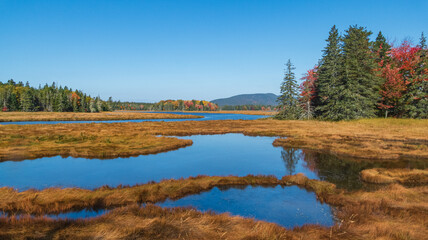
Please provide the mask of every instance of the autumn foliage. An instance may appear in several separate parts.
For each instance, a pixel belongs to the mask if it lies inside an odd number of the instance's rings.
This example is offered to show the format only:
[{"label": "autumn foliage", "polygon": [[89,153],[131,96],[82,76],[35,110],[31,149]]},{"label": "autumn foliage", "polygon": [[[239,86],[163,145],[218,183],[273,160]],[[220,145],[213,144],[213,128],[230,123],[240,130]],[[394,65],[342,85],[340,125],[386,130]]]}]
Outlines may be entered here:
[{"label": "autumn foliage", "polygon": [[211,102],[203,100],[164,100],[154,104],[153,108],[154,110],[171,111],[176,111],[174,110],[183,111],[215,111],[219,110],[218,106],[215,104]]},{"label": "autumn foliage", "polygon": [[422,57],[425,50],[417,46],[413,46],[405,40],[400,46],[391,48],[391,49],[387,54],[388,57],[380,62],[378,72],[383,81],[380,92],[382,98],[379,104],[379,108],[385,111],[385,115],[386,117],[389,111],[395,117],[402,117],[407,115],[406,111],[409,105],[414,105],[423,98],[428,97],[422,84],[426,84],[428,80],[427,76],[428,72],[427,66],[425,66]]}]

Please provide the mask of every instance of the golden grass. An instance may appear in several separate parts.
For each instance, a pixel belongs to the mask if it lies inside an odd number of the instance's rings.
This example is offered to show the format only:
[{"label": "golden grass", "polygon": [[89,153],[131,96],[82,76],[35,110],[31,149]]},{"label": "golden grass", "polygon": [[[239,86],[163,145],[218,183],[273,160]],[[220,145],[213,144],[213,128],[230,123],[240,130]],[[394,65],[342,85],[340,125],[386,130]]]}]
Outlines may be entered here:
[{"label": "golden grass", "polygon": [[362,180],[367,182],[374,183],[378,183],[385,184],[390,183],[413,184],[428,184],[428,169],[388,169],[377,168],[373,169],[366,169],[361,172],[361,176]]},{"label": "golden grass", "polygon": [[[17,160],[32,159],[55,156],[59,155],[63,157],[74,157],[97,158],[103,159],[112,158],[138,156],[144,154],[151,154],[173,150],[192,145],[192,140],[185,140],[172,137],[159,137],[147,134],[129,133],[125,135],[116,134],[112,135],[105,133],[101,129],[94,133],[83,131],[64,132],[59,134],[46,133],[42,133],[44,128],[42,126],[40,134],[29,136],[21,131],[17,134],[6,136],[0,136],[1,142],[0,161],[9,160]],[[64,124],[63,128],[68,128]]]},{"label": "golden grass", "polygon": [[[268,176],[226,177],[201,177],[178,180],[171,180],[127,188],[101,188],[95,191],[72,189],[75,193],[70,193],[71,189],[49,189],[41,191],[24,191],[21,196],[9,199],[21,204],[36,205],[44,201],[56,204],[50,206],[46,205],[46,213],[55,206],[75,204],[74,201],[82,201],[92,199],[91,195],[110,190],[108,198],[115,196],[121,207],[99,217],[88,220],[54,220],[46,218],[16,217],[0,218],[0,238],[26,239],[30,238],[85,239],[221,239],[410,239],[425,239],[428,233],[428,186],[407,188],[397,184],[393,184],[373,192],[358,192],[346,193],[337,189],[330,183],[308,179],[302,174],[291,176],[285,176],[281,180]],[[167,195],[181,197],[194,191],[203,191],[212,187],[236,183],[246,185],[264,185],[268,184],[297,185],[316,192],[318,198],[322,196],[322,200],[334,206],[338,222],[331,228],[309,225],[288,230],[273,224],[225,214],[202,213],[193,209],[183,208],[166,209],[151,205],[141,208],[133,202],[139,197],[161,199]],[[67,197],[81,194],[77,200]],[[3,188],[0,196],[4,196],[8,189]],[[98,195],[98,203],[105,201]],[[117,198],[122,198],[122,202]]]},{"label": "golden grass", "polygon": [[240,114],[253,115],[257,115],[272,116],[277,114],[277,112],[275,111],[270,111],[252,110],[221,110],[219,111],[203,111],[201,112],[208,113],[218,113],[235,114]]},{"label": "golden grass", "polygon": [[229,186],[266,185],[264,186],[285,185],[297,185],[315,192],[321,199],[327,194],[335,193],[335,185],[330,183],[307,179],[304,175],[298,175],[284,178],[280,180],[273,176],[255,176],[250,175],[243,177],[237,177],[233,176],[223,177],[211,177],[205,176],[191,177],[187,179],[173,180],[165,180],[158,183],[150,183],[128,187],[116,187],[118,188],[103,187],[93,190],[89,190],[77,188],[50,188],[38,191],[36,190],[30,190],[19,192],[11,188],[5,187],[0,188],[0,211],[11,213],[28,213],[33,214],[56,213],[73,210],[111,208],[138,203],[154,203],[170,199],[175,199],[209,190],[214,187]]},{"label": "golden grass", "polygon": [[[186,140],[172,140],[168,138],[155,138],[156,135],[184,136],[198,134],[214,134],[237,133],[254,136],[280,136],[288,138],[279,138],[274,141],[274,146],[293,147],[322,151],[340,156],[347,156],[356,158],[394,160],[405,158],[411,158],[428,159],[428,120],[378,119],[341,122],[307,121],[285,121],[269,119],[248,121],[240,120],[206,121],[162,122],[118,123],[67,124],[43,125],[0,125],[0,160],[37,158],[37,157],[58,155],[80,157],[99,157],[112,158],[118,156],[115,152],[120,151],[120,156],[134,156],[140,154],[152,153],[150,149],[165,145],[164,150],[175,149],[179,141],[184,142]],[[169,148],[171,140],[173,147]]]},{"label": "golden grass", "polygon": [[141,208],[134,205],[113,210],[109,213],[95,219],[74,221],[60,220],[53,220],[42,218],[0,219],[0,239],[31,239],[35,238],[58,239],[169,239],[254,239],[316,239],[320,236],[328,236],[328,231],[322,227],[298,228],[292,231],[284,229],[276,224],[253,220],[227,214],[202,213],[193,209],[185,208],[179,208],[167,209],[152,205],[148,205]]},{"label": "golden grass", "polygon": [[113,120],[125,120],[148,119],[182,119],[201,118],[200,116],[188,115],[183,115],[160,113],[132,112],[117,111],[115,112],[85,113],[75,112],[0,112],[0,122],[32,121],[90,121]]}]

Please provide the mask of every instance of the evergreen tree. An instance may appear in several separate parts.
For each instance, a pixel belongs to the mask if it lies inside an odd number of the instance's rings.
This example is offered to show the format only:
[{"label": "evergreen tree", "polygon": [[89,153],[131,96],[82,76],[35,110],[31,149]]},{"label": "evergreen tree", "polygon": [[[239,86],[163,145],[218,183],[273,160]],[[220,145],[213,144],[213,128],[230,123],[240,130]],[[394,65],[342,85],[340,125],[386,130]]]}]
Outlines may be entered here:
[{"label": "evergreen tree", "polygon": [[379,99],[379,94],[380,84],[379,79],[374,74],[375,64],[373,55],[370,51],[370,45],[369,38],[371,32],[362,27],[354,26],[350,26],[345,35],[343,41],[343,60],[344,72],[341,83],[339,94],[340,101],[337,108],[337,115],[334,120],[366,118],[370,118],[375,116],[377,103]]},{"label": "evergreen tree", "polygon": [[[28,87],[26,87],[23,92],[21,96],[21,110],[24,111],[28,112],[34,110],[34,103],[35,103],[33,95],[31,89]],[[28,81],[27,84],[28,86]]]},{"label": "evergreen tree", "polygon": [[323,56],[319,63],[318,72],[318,77],[316,84],[317,97],[314,101],[315,111],[316,116],[323,119],[337,119],[337,106],[341,100],[338,97],[340,93],[340,83],[343,71],[342,66],[343,62],[341,50],[341,38],[335,25],[330,30],[328,39],[326,40],[327,44],[326,48],[323,51]]},{"label": "evergreen tree", "polygon": [[426,37],[425,37],[423,32],[421,33],[420,42],[418,46],[419,47],[422,49],[426,49],[425,50],[427,49],[426,41]]},{"label": "evergreen tree", "polygon": [[286,65],[285,76],[281,85],[281,94],[278,98],[279,105],[281,110],[276,116],[276,118],[281,119],[296,119],[300,118],[301,113],[301,109],[299,105],[298,98],[298,85],[293,71],[295,68],[289,59]]},{"label": "evergreen tree", "polygon": [[391,47],[387,42],[385,37],[383,36],[381,31],[379,31],[378,35],[374,43],[373,44],[373,52],[376,56],[376,63],[380,64],[387,56],[388,58],[388,53],[391,49]]},{"label": "evergreen tree", "polygon": [[428,51],[426,43],[426,40],[422,32],[419,45],[418,46],[419,50],[418,50],[416,59],[418,60],[413,71],[414,73],[408,84],[408,89],[404,97],[405,104],[404,109],[407,117],[414,118],[421,118],[428,119]]}]

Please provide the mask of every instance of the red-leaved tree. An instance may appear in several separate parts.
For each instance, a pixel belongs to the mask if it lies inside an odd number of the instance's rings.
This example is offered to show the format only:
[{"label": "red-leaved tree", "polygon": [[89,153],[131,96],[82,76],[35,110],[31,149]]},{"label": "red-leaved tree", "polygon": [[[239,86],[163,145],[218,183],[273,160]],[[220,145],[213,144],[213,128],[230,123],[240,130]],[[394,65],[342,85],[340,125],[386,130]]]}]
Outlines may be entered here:
[{"label": "red-leaved tree", "polygon": [[318,78],[318,74],[317,71],[318,67],[316,65],[314,68],[307,71],[301,79],[302,80],[304,80],[300,86],[301,92],[300,97],[301,95],[300,100],[305,111],[304,110],[307,119],[310,119],[313,115],[313,106],[314,106],[313,102],[315,98],[317,93],[316,88],[316,82]]}]

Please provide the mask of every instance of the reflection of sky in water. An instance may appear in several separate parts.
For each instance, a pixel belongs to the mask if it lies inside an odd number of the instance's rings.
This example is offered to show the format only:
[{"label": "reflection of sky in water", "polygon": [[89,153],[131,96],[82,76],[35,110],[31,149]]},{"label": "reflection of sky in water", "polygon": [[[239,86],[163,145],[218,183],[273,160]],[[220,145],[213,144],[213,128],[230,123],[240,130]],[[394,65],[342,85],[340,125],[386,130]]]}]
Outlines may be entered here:
[{"label": "reflection of sky in water", "polygon": [[202,211],[212,210],[218,213],[229,212],[233,215],[238,215],[276,223],[286,227],[300,226],[304,224],[320,224],[326,226],[332,226],[334,223],[331,209],[329,205],[323,204],[316,200],[316,196],[314,192],[309,192],[296,186],[283,187],[279,186],[273,187],[253,187],[249,186],[243,190],[234,188],[227,189],[222,191],[217,188],[215,188],[210,191],[188,196],[175,201],[169,200],[159,204],[163,207],[192,206]]},{"label": "reflection of sky in water", "polygon": [[182,138],[193,140],[193,145],[182,149],[153,155],[145,155],[134,157],[105,160],[78,158],[63,158],[59,156],[33,160],[0,162],[0,186],[10,186],[22,190],[30,188],[40,189],[53,186],[68,187],[96,188],[105,185],[116,186],[120,184],[127,185],[132,185],[165,179],[204,175],[217,175],[226,176],[230,175],[243,176],[250,174],[274,175],[280,178],[285,175],[302,172],[310,178],[318,178],[316,174],[307,168],[300,150],[286,150],[271,145],[276,137],[250,137],[239,134],[227,134],[223,135],[195,135]]},{"label": "reflection of sky in water", "polygon": [[[279,186],[271,187],[262,187],[243,186],[239,187],[231,187],[220,190],[216,187],[209,191],[184,197],[176,201],[169,200],[156,204],[163,207],[186,207],[190,206],[202,211],[206,211],[210,210],[219,213],[223,213],[228,212],[232,215],[236,215],[276,223],[285,227],[301,226],[305,224],[319,224],[325,226],[332,226],[334,223],[331,206],[318,202],[315,193],[306,191],[295,186],[291,186],[283,187]],[[75,212],[47,215],[45,216],[58,219],[68,219],[89,218],[99,216],[108,212],[108,210],[101,210],[97,211],[89,210],[84,210]]]}]

